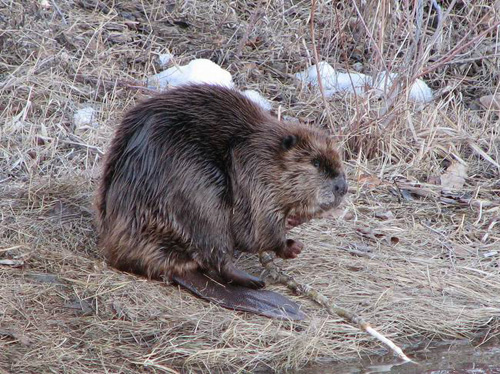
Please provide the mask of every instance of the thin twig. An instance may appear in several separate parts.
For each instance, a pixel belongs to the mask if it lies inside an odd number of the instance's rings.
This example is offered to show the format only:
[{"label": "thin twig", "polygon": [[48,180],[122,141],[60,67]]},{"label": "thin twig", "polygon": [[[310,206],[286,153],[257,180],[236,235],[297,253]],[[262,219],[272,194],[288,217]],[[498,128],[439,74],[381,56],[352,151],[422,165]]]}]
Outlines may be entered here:
[{"label": "thin twig", "polygon": [[107,80],[100,78],[92,76],[88,76],[81,74],[75,74],[72,78],[76,81],[82,83],[96,85],[98,90],[101,86],[101,85],[107,89],[113,90],[117,87],[124,88],[130,90],[142,91],[148,93],[159,92],[156,89],[147,87],[146,84],[138,80],[127,80],[123,79]]},{"label": "thin twig", "polygon": [[322,96],[324,101],[325,101],[325,107],[327,106],[325,92],[324,94],[324,90],[320,73],[319,62],[319,58],[315,39],[314,24],[314,17],[316,5],[316,0],[311,0],[310,27],[311,39],[313,50],[313,55],[315,62],[316,69],[318,80],[318,85]]},{"label": "thin twig", "polygon": [[239,58],[241,55],[243,49],[248,41],[250,33],[255,27],[260,19],[263,15],[262,9],[259,7],[257,7],[250,17],[249,21],[244,34],[241,39],[239,43],[235,53],[235,57]]},{"label": "thin twig", "polygon": [[378,46],[364,19],[355,1],[352,2],[352,3],[357,14],[368,36],[374,47],[376,54],[379,59],[381,65],[385,71],[388,71],[388,68],[385,62],[382,52]]},{"label": "thin twig", "polygon": [[334,131],[334,125],[331,113],[330,107],[326,98],[322,81],[320,69],[319,64],[319,57],[316,44],[314,28],[314,17],[316,6],[316,0],[311,0],[310,25],[311,40],[313,52],[313,56],[317,75],[318,83],[324,106],[326,111],[327,111],[327,115],[329,123],[329,128]]},{"label": "thin twig", "polygon": [[66,26],[67,24],[67,22],[64,15],[61,11],[61,10],[57,4],[55,0],[53,0],[52,3],[57,12],[60,16],[62,21]]},{"label": "thin twig", "polygon": [[276,281],[285,285],[294,292],[308,297],[325,308],[330,315],[338,315],[350,323],[358,326],[361,330],[366,332],[390,348],[397,356],[406,362],[414,362],[404,354],[401,348],[396,345],[389,339],[377,331],[367,322],[361,317],[345,309],[332,304],[326,297],[307,285],[303,285],[298,283],[290,276],[284,273],[273,261],[273,257],[269,253],[263,252],[260,255],[260,260],[262,264],[268,271],[270,276]]},{"label": "thin twig", "polygon": [[480,41],[483,37],[494,29],[500,26],[500,21],[497,22],[485,30],[477,36],[468,42],[464,44],[460,45],[461,42],[467,37],[469,33],[457,43],[457,46],[440,59],[433,64],[422,72],[418,74],[411,79],[416,79],[433,71],[439,67],[447,63],[452,60],[455,56],[467,47],[475,45],[479,45]]}]

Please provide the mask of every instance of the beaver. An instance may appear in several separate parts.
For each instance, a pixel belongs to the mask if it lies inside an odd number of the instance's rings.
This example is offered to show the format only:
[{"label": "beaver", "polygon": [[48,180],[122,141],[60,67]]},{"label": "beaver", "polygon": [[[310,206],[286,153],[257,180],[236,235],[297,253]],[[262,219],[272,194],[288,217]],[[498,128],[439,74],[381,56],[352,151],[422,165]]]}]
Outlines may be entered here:
[{"label": "beaver", "polygon": [[[302,125],[282,122],[234,89],[209,84],[197,84],[183,86],[161,93],[144,101],[127,112],[117,129],[104,162],[102,176],[96,199],[99,244],[111,265],[120,270],[145,276],[151,279],[173,280],[203,297],[199,282],[189,283],[193,273],[210,273],[221,284],[257,289],[265,286],[261,279],[236,267],[233,260],[235,250],[253,253],[272,250],[281,258],[294,258],[302,251],[303,243],[286,238],[286,222],[298,223],[336,207],[347,190],[346,177],[333,141],[325,132]],[[235,307],[229,295],[228,307]]]}]

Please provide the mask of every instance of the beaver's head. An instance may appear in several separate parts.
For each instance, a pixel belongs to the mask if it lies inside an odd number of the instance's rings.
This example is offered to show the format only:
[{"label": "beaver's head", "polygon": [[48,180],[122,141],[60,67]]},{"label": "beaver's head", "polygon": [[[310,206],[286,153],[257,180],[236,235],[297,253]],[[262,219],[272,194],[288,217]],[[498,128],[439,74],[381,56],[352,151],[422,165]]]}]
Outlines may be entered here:
[{"label": "beaver's head", "polygon": [[348,187],[340,156],[336,150],[333,140],[323,133],[315,130],[301,127],[290,126],[287,134],[281,137],[280,166],[280,192],[278,192],[278,198],[283,204],[288,212],[300,216],[314,216],[338,206],[347,191]]}]

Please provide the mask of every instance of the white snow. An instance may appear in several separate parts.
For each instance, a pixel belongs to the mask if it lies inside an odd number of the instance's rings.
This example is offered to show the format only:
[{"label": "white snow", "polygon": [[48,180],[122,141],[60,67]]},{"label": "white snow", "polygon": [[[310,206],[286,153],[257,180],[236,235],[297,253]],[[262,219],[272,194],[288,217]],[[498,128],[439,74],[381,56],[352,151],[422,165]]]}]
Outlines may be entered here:
[{"label": "white snow", "polygon": [[[323,61],[318,64],[319,66],[320,75],[325,93],[329,97],[340,92],[349,92],[362,95],[371,84],[371,78],[368,76],[357,72],[345,73],[337,72],[331,65]],[[318,86],[318,78],[316,65],[313,65],[304,71],[295,74],[296,78],[305,83],[314,86]]]},{"label": "white snow", "polygon": [[386,72],[382,72],[376,76],[373,82],[373,87],[378,90],[385,92],[390,89],[393,83],[393,81],[397,76],[397,74],[393,73],[391,73],[387,75]]},{"label": "white snow", "polygon": [[98,124],[94,122],[95,116],[95,111],[92,107],[88,106],[87,106],[76,111],[73,118],[74,124],[77,128],[79,128],[85,126],[95,126]]},{"label": "white snow", "polygon": [[[331,65],[324,61],[318,64],[321,78],[326,96],[330,97],[338,93],[352,93],[362,96],[372,88],[384,92],[391,87],[393,81],[397,76],[397,74],[391,73],[387,76],[385,72],[380,73],[375,81],[370,76],[355,72],[342,73],[335,70]],[[432,91],[423,80],[417,79],[412,85],[409,92],[409,99],[416,102],[428,102],[432,100],[433,96]],[[316,65],[313,65],[305,70],[295,74],[296,78],[306,84],[313,86],[319,86]]]},{"label": "white snow", "polygon": [[409,94],[409,98],[417,102],[428,102],[432,101],[433,97],[433,93],[431,88],[422,80],[417,78],[411,87]]},{"label": "white snow", "polygon": [[326,88],[326,92],[331,96],[339,92],[353,92],[359,95],[363,95],[366,91],[366,90],[370,85],[371,79],[370,77],[360,73],[352,72],[348,73],[336,72],[335,78],[332,85]]},{"label": "white snow", "polygon": [[[296,78],[305,83],[310,84],[314,86],[318,86],[318,76],[317,72],[316,65],[312,65],[312,66],[305,70],[301,72],[295,74]],[[333,84],[331,81],[332,77],[334,77],[336,73],[333,67],[328,63],[323,61],[318,63],[320,75],[322,79],[324,85]]]},{"label": "white snow", "polygon": [[170,68],[152,76],[148,80],[148,86],[151,88],[165,89],[170,86],[171,87],[179,86],[191,83],[200,83],[215,84],[231,88],[234,87],[231,74],[227,71],[208,59],[194,59],[186,65],[180,66],[174,66]]},{"label": "white snow", "polygon": [[162,68],[166,67],[173,58],[174,57],[173,54],[169,53],[163,53],[165,54],[161,54],[158,56],[159,64]]},{"label": "white snow", "polygon": [[[433,94],[431,89],[424,81],[420,79],[416,79],[412,85],[409,92],[409,99],[416,102],[430,102],[433,98]],[[398,75],[394,73],[391,73],[387,76],[386,72],[381,72],[378,76],[373,86],[380,91],[385,92],[390,89],[393,83],[394,79],[396,79]]]},{"label": "white snow", "polygon": [[[207,59],[197,59],[190,61],[187,65],[179,66],[174,66],[150,77],[148,80],[148,87],[162,90],[173,87],[189,84],[203,83],[220,85],[230,88],[234,88],[234,84],[230,73],[213,62]],[[258,92],[254,90],[246,90],[240,92],[268,112],[272,109],[272,104]],[[159,56],[160,64],[167,64],[174,55],[168,54],[163,54]]]},{"label": "white snow", "polygon": [[258,92],[254,90],[246,90],[241,92],[243,95],[257,104],[263,109],[267,111],[273,110],[272,109],[272,104]]},{"label": "white snow", "polygon": [[40,2],[40,6],[45,9],[50,9],[51,7],[51,5],[49,1],[47,0],[41,0]]}]

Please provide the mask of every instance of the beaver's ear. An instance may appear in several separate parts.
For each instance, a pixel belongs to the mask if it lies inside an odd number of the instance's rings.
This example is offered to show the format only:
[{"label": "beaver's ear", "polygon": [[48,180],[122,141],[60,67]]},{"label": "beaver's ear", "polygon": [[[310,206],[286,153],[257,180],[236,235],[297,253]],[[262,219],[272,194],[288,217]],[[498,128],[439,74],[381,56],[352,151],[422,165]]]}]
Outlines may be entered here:
[{"label": "beaver's ear", "polygon": [[286,151],[290,150],[290,149],[296,145],[298,141],[298,137],[295,135],[286,135],[282,140],[281,144],[283,149]]}]

